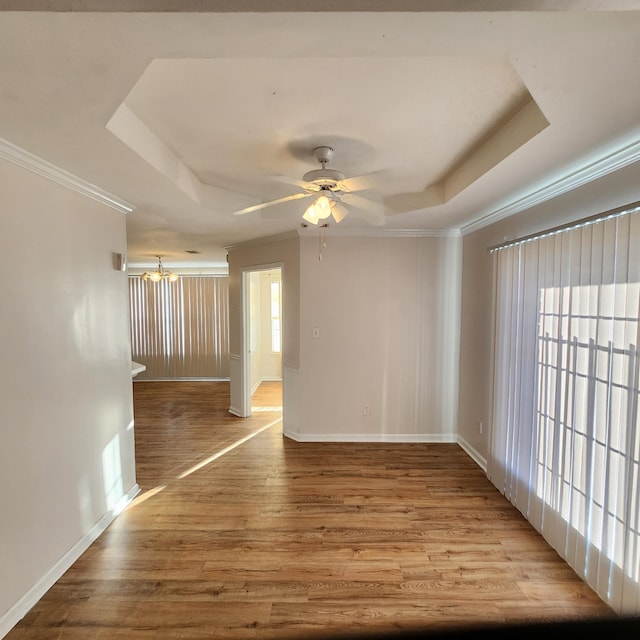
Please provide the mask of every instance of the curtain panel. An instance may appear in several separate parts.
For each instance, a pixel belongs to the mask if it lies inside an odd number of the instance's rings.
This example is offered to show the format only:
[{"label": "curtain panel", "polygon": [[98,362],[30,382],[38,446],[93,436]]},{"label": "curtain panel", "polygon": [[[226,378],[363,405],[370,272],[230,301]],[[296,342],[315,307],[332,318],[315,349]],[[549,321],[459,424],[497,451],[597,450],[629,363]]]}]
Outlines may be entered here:
[{"label": "curtain panel", "polygon": [[132,359],[145,365],[146,371],[138,375],[137,379],[155,380],[188,378],[225,379],[229,378],[228,285],[228,276],[182,276],[175,282],[162,281],[157,283],[131,275],[129,281],[132,352]]},{"label": "curtain panel", "polygon": [[495,250],[495,317],[492,427],[489,441],[488,472],[490,479],[587,583],[618,613],[640,615],[640,435],[638,412],[640,350],[640,213],[630,213]]}]

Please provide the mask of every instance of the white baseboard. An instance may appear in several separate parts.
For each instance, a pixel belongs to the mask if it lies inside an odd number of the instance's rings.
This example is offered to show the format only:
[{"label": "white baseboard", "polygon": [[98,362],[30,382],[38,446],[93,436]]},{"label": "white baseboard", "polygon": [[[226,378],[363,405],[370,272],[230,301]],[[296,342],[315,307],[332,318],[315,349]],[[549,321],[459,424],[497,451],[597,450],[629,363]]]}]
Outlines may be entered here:
[{"label": "white baseboard", "polygon": [[6,636],[13,628],[81,556],[97,538],[101,535],[128,503],[132,501],[141,490],[136,483],[119,502],[115,508],[104,514],[100,520],[96,523],[37,581],[35,585],[26,592],[5,614],[0,617],[0,638]]},{"label": "white baseboard", "polygon": [[457,440],[458,443],[461,447],[480,467],[486,474],[487,468],[487,459],[480,455],[478,451],[467,442],[464,438],[458,437]]},{"label": "white baseboard", "polygon": [[227,377],[159,377],[138,379],[136,375],[135,382],[188,382],[229,382],[231,378]]},{"label": "white baseboard", "polygon": [[261,377],[256,384],[252,386],[251,391],[251,396],[253,396],[263,382],[282,382],[282,378],[280,377],[272,377],[266,376],[268,377]]},{"label": "white baseboard", "polygon": [[457,443],[457,436],[452,434],[382,434],[378,433],[366,434],[345,434],[341,433],[327,434],[303,434],[284,431],[285,436],[299,442],[371,442],[394,443]]}]

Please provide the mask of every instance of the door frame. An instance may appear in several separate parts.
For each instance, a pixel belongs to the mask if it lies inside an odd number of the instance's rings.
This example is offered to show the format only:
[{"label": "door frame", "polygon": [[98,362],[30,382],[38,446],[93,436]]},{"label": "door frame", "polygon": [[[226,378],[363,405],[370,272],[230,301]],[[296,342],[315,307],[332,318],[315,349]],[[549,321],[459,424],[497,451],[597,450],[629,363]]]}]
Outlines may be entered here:
[{"label": "door frame", "polygon": [[284,262],[278,262],[251,266],[241,268],[240,290],[241,310],[241,324],[240,385],[241,407],[242,417],[251,417],[251,364],[250,343],[251,329],[250,306],[250,277],[252,273],[267,271],[278,269],[280,274],[281,316],[280,320],[281,326],[281,362],[282,392],[284,397],[283,353],[284,347],[284,323],[283,319],[284,313]]}]

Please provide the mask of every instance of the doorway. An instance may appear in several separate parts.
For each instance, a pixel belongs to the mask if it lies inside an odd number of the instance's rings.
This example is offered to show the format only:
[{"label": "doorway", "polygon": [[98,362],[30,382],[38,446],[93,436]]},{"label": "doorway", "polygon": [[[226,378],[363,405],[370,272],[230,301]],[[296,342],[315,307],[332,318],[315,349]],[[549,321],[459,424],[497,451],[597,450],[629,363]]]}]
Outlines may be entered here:
[{"label": "doorway", "polygon": [[243,403],[246,417],[257,411],[274,410],[282,410],[282,381],[283,377],[282,364],[282,298],[282,265],[270,265],[243,271],[243,314],[244,322],[242,359],[243,363]]}]

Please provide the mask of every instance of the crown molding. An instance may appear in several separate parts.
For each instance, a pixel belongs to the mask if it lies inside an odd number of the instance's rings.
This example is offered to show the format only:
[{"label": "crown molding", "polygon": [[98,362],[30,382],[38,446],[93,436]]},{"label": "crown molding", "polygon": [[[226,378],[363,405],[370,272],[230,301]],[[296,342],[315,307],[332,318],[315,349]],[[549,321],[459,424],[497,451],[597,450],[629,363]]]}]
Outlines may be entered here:
[{"label": "crown molding", "polygon": [[109,207],[126,214],[131,213],[135,207],[114,195],[56,166],[0,137],[0,158],[5,160],[50,180],[66,188],[70,189]]},{"label": "crown molding", "polygon": [[[342,227],[335,223],[323,230],[327,236],[338,237],[456,237],[461,236],[460,230],[456,228],[446,229],[396,229],[379,227],[358,229],[354,228]],[[306,237],[312,235],[317,235],[319,227],[311,225],[297,232],[302,237]]]},{"label": "crown molding", "polygon": [[568,173],[556,180],[534,190],[494,210],[481,213],[474,221],[461,227],[461,235],[466,235],[535,206],[595,180],[640,160],[640,138],[574,171]]},{"label": "crown molding", "polygon": [[[166,268],[170,267],[173,272],[179,275],[220,275],[222,271],[228,270],[228,262],[177,262],[169,263],[163,261],[163,265]],[[158,264],[157,260],[154,262],[129,262],[127,266],[127,271],[132,275],[136,275],[133,272],[157,268]]]},{"label": "crown molding", "polygon": [[[0,0],[0,11],[108,12],[199,12],[203,13],[242,12],[264,13],[271,12],[365,12],[369,11],[388,12],[466,12],[475,11],[492,12],[505,10],[505,0],[431,0],[427,3],[416,0],[396,0],[392,3],[381,0],[365,2],[361,0],[342,0],[338,3],[332,2],[330,7],[325,8],[315,0],[245,0],[241,2],[234,0]],[[611,11],[634,10],[638,5],[632,0],[582,0],[578,3],[574,0],[519,0],[511,10],[535,12],[560,11]]]},{"label": "crown molding", "polygon": [[261,246],[266,244],[298,237],[315,237],[320,231],[324,231],[325,235],[329,237],[377,237],[381,238],[400,237],[461,237],[460,229],[391,229],[378,227],[367,229],[359,229],[340,227],[337,223],[325,228],[312,225],[276,235],[256,238],[245,242],[226,246],[225,250],[230,251],[240,248],[247,248]]}]

